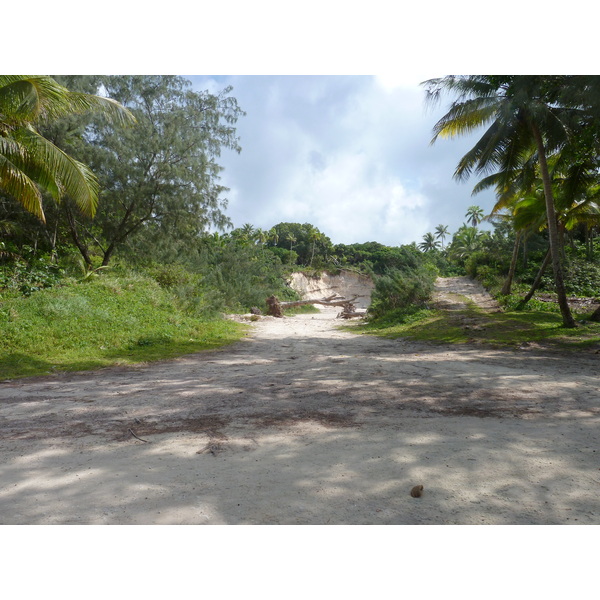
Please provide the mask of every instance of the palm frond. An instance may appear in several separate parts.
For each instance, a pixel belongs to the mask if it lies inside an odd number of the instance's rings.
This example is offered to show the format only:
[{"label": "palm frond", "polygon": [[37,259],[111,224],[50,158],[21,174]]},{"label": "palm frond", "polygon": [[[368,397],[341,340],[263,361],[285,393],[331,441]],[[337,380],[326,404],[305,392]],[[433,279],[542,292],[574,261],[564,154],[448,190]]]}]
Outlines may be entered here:
[{"label": "palm frond", "polygon": [[3,120],[13,120],[18,124],[30,123],[38,120],[51,121],[70,114],[80,114],[91,111],[99,113],[114,123],[121,125],[135,123],[135,118],[131,112],[114,100],[95,95],[73,92],[62,86],[49,76],[0,76],[0,104],[3,110]]},{"label": "palm frond", "polygon": [[19,134],[24,141],[28,151],[27,160],[23,166],[25,171],[35,174],[36,180],[40,185],[49,190],[57,201],[65,194],[71,197],[83,213],[89,216],[94,216],[98,201],[99,185],[97,179],[88,167],[70,156],[32,129],[24,128]]},{"label": "palm frond", "polygon": [[18,199],[25,209],[45,222],[45,218],[42,206],[42,199],[40,191],[34,182],[19,168],[0,152],[0,178],[1,188],[10,195]]}]

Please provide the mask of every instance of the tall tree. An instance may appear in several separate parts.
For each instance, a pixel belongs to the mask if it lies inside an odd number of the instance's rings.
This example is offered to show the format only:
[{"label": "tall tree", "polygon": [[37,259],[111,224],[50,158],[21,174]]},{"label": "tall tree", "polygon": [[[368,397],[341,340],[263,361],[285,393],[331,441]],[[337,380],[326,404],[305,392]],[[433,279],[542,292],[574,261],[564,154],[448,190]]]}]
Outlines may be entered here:
[{"label": "tall tree", "polygon": [[481,231],[474,227],[463,225],[459,229],[454,235],[448,250],[450,256],[464,261],[469,256],[481,248],[484,235]]},{"label": "tall tree", "polygon": [[531,147],[535,149],[544,190],[549,237],[555,285],[564,326],[569,327],[576,326],[567,301],[561,259],[561,242],[559,238],[552,181],[547,158],[569,143],[573,127],[581,126],[580,97],[575,93],[569,98],[562,89],[576,89],[578,84],[571,79],[555,76],[449,76],[424,82],[429,101],[438,101],[443,91],[458,95],[448,111],[435,125],[433,143],[439,136],[450,137],[471,132],[481,126],[487,126],[486,131],[476,144],[459,162],[454,176],[460,179],[467,178],[473,171],[483,174],[497,169],[510,175],[523,167],[523,163],[531,154]]},{"label": "tall tree", "polygon": [[27,211],[45,221],[40,188],[49,192],[57,203],[66,195],[70,196],[81,211],[92,217],[96,211],[99,187],[97,179],[89,168],[60,149],[38,131],[39,127],[66,116],[94,111],[118,125],[134,122],[133,115],[114,100],[96,95],[70,91],[48,76],[32,76],[0,75],[0,188],[18,200]]},{"label": "tall tree", "polygon": [[419,247],[422,251],[427,252],[435,250],[439,247],[439,242],[436,240],[434,235],[430,231],[423,236],[423,242],[419,243]]},{"label": "tall tree", "polygon": [[125,245],[142,256],[159,251],[176,255],[180,250],[193,244],[211,225],[221,229],[230,224],[224,212],[228,200],[221,196],[228,189],[219,184],[221,168],[217,162],[223,147],[240,151],[234,125],[243,113],[227,87],[218,94],[192,91],[190,82],[180,77],[170,76],[113,76],[100,78],[107,93],[131,110],[137,120],[137,126],[122,132],[97,121],[88,128],[89,148],[86,155],[99,176],[104,189],[100,208],[94,225],[67,215],[73,237],[88,246],[93,244],[100,249],[103,266],[108,264],[116,249]]},{"label": "tall tree", "polygon": [[468,209],[465,215],[467,222],[471,224],[471,226],[476,227],[484,218],[484,212],[482,208],[475,205],[471,205]]},{"label": "tall tree", "polygon": [[441,246],[442,250],[444,249],[444,245],[445,239],[449,234],[448,226],[447,226],[440,224],[435,229],[435,238],[441,240]]},{"label": "tall tree", "polygon": [[[291,233],[286,236],[286,240],[290,242],[290,251],[294,250],[293,249],[293,245],[297,240],[297,238]],[[277,233],[277,237],[279,238],[279,236]]]}]

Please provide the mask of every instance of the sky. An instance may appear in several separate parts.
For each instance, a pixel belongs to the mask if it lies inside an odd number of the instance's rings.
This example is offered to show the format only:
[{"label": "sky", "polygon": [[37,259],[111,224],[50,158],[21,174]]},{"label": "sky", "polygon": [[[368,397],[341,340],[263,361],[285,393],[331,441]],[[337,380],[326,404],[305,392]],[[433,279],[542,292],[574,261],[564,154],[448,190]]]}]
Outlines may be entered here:
[{"label": "sky", "polygon": [[435,107],[426,106],[422,81],[439,76],[439,73],[403,74],[400,68],[398,73],[379,76],[280,75],[186,76],[196,89],[216,93],[230,85],[231,93],[246,114],[235,124],[242,152],[224,151],[218,162],[224,167],[220,182],[229,188],[227,213],[236,228],[248,223],[264,230],[282,222],[312,223],[335,243],[351,244],[373,241],[392,246],[422,241],[423,235],[442,223],[453,233],[464,223],[466,210],[475,203],[489,213],[494,203],[493,192],[471,195],[476,178],[461,184],[452,178],[460,157],[475,143],[476,138],[431,141],[433,125],[445,112],[450,98]]}]

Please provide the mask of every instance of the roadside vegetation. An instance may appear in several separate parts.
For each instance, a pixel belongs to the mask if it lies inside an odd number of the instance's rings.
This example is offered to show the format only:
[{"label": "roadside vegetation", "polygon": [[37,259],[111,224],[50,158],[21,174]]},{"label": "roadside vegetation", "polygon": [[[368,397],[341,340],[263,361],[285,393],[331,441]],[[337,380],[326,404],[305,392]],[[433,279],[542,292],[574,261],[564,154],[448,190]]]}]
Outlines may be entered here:
[{"label": "roadside vegetation", "polygon": [[[533,342],[583,349],[599,341],[600,299],[600,181],[598,172],[600,77],[463,76],[427,81],[427,96],[435,101],[447,93],[455,97],[447,114],[434,127],[434,139],[488,126],[478,144],[457,163],[456,178],[482,175],[473,192],[494,188],[498,202],[489,216],[475,203],[466,209],[464,224],[454,232],[441,223],[419,242],[391,247],[375,242],[336,244],[311,223],[279,223],[266,230],[247,223],[235,229],[226,214],[227,190],[220,183],[219,155],[225,149],[241,152],[234,125],[244,114],[228,87],[217,93],[193,91],[185,78],[168,76],[102,76],[38,77],[0,76],[0,379],[169,358],[230,343],[244,335],[245,325],[223,318],[229,313],[266,312],[265,298],[274,294],[282,301],[299,298],[285,281],[290,272],[302,271],[309,275],[348,270],[372,276],[376,285],[364,331],[440,342],[516,345]],[[431,302],[435,278],[465,274],[483,283],[506,312],[485,316],[470,306],[461,313],[439,312]],[[478,327],[464,327],[467,321],[477,320]]]},{"label": "roadside vegetation", "polygon": [[3,335],[3,342],[0,348],[0,379],[68,371],[83,370],[114,365],[124,365],[174,357],[203,350],[214,349],[237,340],[245,333],[243,325],[222,319],[207,320],[193,316],[176,295],[160,286],[154,279],[135,274],[116,276],[109,275],[81,282],[65,281],[57,286],[39,291],[26,298],[14,297],[3,300],[0,306],[0,329]]}]

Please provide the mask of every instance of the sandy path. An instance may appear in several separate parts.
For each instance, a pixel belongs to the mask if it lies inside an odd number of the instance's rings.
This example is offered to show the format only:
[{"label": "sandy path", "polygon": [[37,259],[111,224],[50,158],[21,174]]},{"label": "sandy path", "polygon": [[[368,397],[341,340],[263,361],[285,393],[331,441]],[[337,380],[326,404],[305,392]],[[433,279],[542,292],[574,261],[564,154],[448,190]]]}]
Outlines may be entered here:
[{"label": "sandy path", "polygon": [[[528,350],[483,350],[479,347],[443,347],[358,335],[337,329],[336,310],[324,309],[318,314],[279,319],[267,318],[255,324],[249,338],[227,349],[132,369],[113,369],[0,383],[0,523],[5,524],[328,524],[600,524],[600,402],[597,355],[571,356]],[[464,293],[465,280],[440,281],[440,294]],[[425,486],[423,498],[413,499],[408,493],[415,483]]]}]

